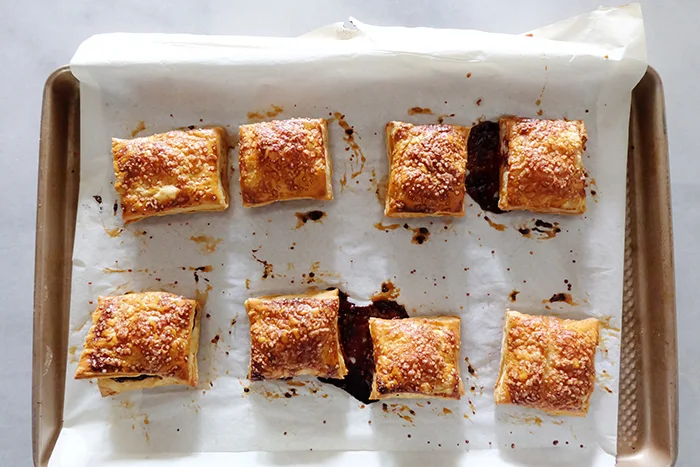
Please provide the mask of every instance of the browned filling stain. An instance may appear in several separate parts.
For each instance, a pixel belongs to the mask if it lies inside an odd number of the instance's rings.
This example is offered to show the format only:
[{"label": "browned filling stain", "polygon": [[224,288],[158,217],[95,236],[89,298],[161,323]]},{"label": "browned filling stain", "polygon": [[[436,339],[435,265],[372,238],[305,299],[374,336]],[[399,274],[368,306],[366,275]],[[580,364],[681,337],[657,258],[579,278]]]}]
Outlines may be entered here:
[{"label": "browned filling stain", "polygon": [[[341,346],[348,373],[344,379],[332,379],[318,378],[322,382],[331,384],[347,392],[358,400],[366,404],[377,402],[369,400],[374,374],[374,357],[372,341],[369,329],[369,321],[370,317],[385,319],[401,319],[408,318],[408,314],[403,306],[392,300],[382,299],[372,301],[369,305],[363,306],[357,305],[349,300],[347,294],[339,291],[340,300],[338,324],[340,332]],[[387,406],[385,411],[389,411]]]},{"label": "browned filling stain", "polygon": [[482,98],[480,98],[476,101],[476,105],[479,106],[480,106],[482,102]]},{"label": "browned filling stain", "polygon": [[250,279],[246,278],[245,285],[246,289],[249,290],[250,288]]},{"label": "browned filling stain", "polygon": [[466,74],[466,78],[471,78],[472,74],[471,72],[470,72]]},{"label": "browned filling stain", "polygon": [[322,222],[322,218],[326,216],[325,212],[318,210],[315,210],[303,213],[301,212],[296,212],[295,215],[298,219],[296,229],[303,227],[308,221],[317,222]]},{"label": "browned filling stain", "polygon": [[[545,79],[539,96],[537,100],[536,101],[536,106],[540,106],[546,89],[547,81],[547,76],[545,73]],[[542,111],[540,108],[537,113],[538,115],[542,115]],[[547,66],[545,66],[545,71],[547,71]]]},{"label": "browned filling stain", "polygon": [[120,273],[133,272],[133,269],[110,268],[108,266],[107,268],[103,268],[103,272],[106,273]]},{"label": "browned filling stain", "polygon": [[420,227],[412,229],[414,234],[413,233],[412,243],[421,245],[428,241],[430,234],[429,230],[424,227]]},{"label": "browned filling stain", "polygon": [[468,403],[469,405],[473,415],[477,414],[476,413],[475,406],[471,400],[469,399],[468,398]]},{"label": "browned filling stain", "polygon": [[385,231],[387,232],[391,230],[395,230],[402,227],[401,224],[387,224],[387,225],[380,223],[382,222],[378,222],[373,225],[376,229]]},{"label": "browned filling stain", "polygon": [[131,133],[132,138],[136,137],[139,133],[145,130],[146,128],[145,122],[142,119]]},{"label": "browned filling stain", "polygon": [[507,226],[503,224],[499,224],[491,220],[488,216],[484,216],[484,218],[491,227],[498,231],[505,231],[506,227]]},{"label": "browned filling stain", "polygon": [[281,106],[271,105],[272,110],[267,111],[253,112],[248,112],[247,115],[248,120],[252,122],[265,120],[269,118],[273,118],[281,114],[284,110]]},{"label": "browned filling stain", "polygon": [[396,287],[390,280],[386,280],[388,281],[382,283],[380,291],[371,296],[371,301],[392,300],[397,299],[400,293],[400,288]]},{"label": "browned filling stain", "polygon": [[[343,138],[348,145],[348,147],[352,150],[353,154],[350,158],[351,173],[350,175],[353,180],[363,172],[366,160],[362,150],[355,140],[355,136],[359,137],[352,126],[345,120],[345,115],[339,112],[333,112],[333,118],[344,131]],[[342,179],[341,181],[341,186],[343,186]]]},{"label": "browned filling stain", "polygon": [[497,122],[486,121],[472,126],[468,139],[467,175],[465,181],[466,190],[470,197],[485,211],[496,213],[504,212],[498,207],[500,184],[500,172],[502,157],[500,151],[500,129]]},{"label": "browned filling stain", "polygon": [[517,298],[517,296],[520,292],[514,289],[511,292],[509,295],[509,300],[512,302],[516,302]]},{"label": "browned filling stain", "polygon": [[287,383],[285,384],[291,385],[289,386],[303,387],[307,384],[303,381],[289,380],[285,382]]},{"label": "browned filling stain", "polygon": [[74,345],[69,348],[69,362],[72,363],[76,363],[77,361],[76,352],[77,354],[77,346]]},{"label": "browned filling stain", "polygon": [[409,407],[405,405],[401,404],[392,404],[382,403],[382,412],[389,414],[393,414],[406,421],[412,424],[414,423],[413,419],[416,415],[415,411]]},{"label": "browned filling stain", "polygon": [[206,304],[208,300],[209,294],[209,292],[214,289],[213,288],[210,284],[207,283],[206,288],[202,291],[198,289],[195,290],[195,300],[197,301],[201,308],[203,308]]},{"label": "browned filling stain", "polygon": [[442,411],[442,415],[450,415],[454,413],[451,410],[447,408],[443,408]]},{"label": "browned filling stain", "polygon": [[211,339],[211,343],[215,345],[217,345],[220,339],[220,335],[218,334],[217,334]]},{"label": "browned filling stain", "polygon": [[455,117],[455,114],[453,113],[451,114],[440,114],[437,119],[437,123],[439,124],[443,124],[445,120],[446,119]]},{"label": "browned filling stain", "polygon": [[542,303],[549,303],[564,302],[572,306],[579,305],[573,299],[571,294],[567,293],[559,292],[561,293],[556,293],[552,295],[549,299],[542,300]]},{"label": "browned filling stain", "polygon": [[302,276],[301,283],[310,284],[318,282],[324,282],[323,278],[333,278],[337,279],[340,278],[340,275],[334,272],[320,270],[320,262],[315,262],[311,264],[310,269],[308,273],[303,273]]},{"label": "browned filling stain", "polygon": [[433,113],[431,109],[429,108],[413,107],[409,109],[408,108],[407,114],[413,116],[413,115],[422,114],[428,114],[432,115]]},{"label": "browned filling stain", "polygon": [[611,324],[612,316],[604,316],[606,317],[599,318],[600,325],[599,325],[601,328],[616,332],[620,332],[620,328],[616,327]]},{"label": "browned filling stain", "polygon": [[[596,203],[598,202],[598,187],[595,178],[590,177],[587,181],[586,185],[590,188],[590,193]],[[588,176],[588,173],[585,174]]]},{"label": "browned filling stain", "polygon": [[385,204],[386,193],[388,184],[389,175],[386,174],[378,181],[375,190],[375,194],[381,205]]},{"label": "browned filling stain", "polygon": [[267,261],[259,259],[255,254],[258,250],[252,250],[252,257],[259,263],[263,266],[263,273],[261,277],[264,280],[268,278],[274,278],[273,269],[273,265]]},{"label": "browned filling stain", "polygon": [[377,198],[381,203],[383,202],[380,196],[380,181],[376,175],[376,171],[373,167],[371,171],[371,176],[369,180],[370,183],[367,189],[369,191],[374,191]]},{"label": "browned filling stain", "polygon": [[118,237],[123,231],[123,229],[118,227],[110,229],[103,225],[103,228],[106,234],[111,237]]},{"label": "browned filling stain", "polygon": [[603,388],[605,390],[609,393],[611,394],[614,392],[611,389],[604,385]]},{"label": "browned filling stain", "polygon": [[191,236],[190,240],[198,244],[202,253],[211,253],[215,252],[218,245],[220,243],[224,240],[220,238],[215,238],[211,236],[205,235],[201,235],[199,236]]},{"label": "browned filling stain", "polygon": [[538,240],[546,240],[554,238],[562,231],[557,222],[550,223],[539,219],[534,219],[534,225],[523,225],[515,228],[525,237],[530,238],[534,238]]}]

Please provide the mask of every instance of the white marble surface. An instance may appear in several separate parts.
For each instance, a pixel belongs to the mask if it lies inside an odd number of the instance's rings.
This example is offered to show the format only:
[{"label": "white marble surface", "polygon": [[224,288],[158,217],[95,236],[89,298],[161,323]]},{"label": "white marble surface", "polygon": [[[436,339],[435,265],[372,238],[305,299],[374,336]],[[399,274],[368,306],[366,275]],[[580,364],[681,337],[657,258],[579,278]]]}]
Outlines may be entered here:
[{"label": "white marble surface", "polygon": [[[40,111],[43,82],[52,70],[67,63],[81,40],[99,32],[169,32],[293,36],[331,22],[341,21],[352,15],[370,24],[484,29],[488,31],[516,33],[597,8],[601,0],[543,1],[502,0],[498,2],[406,0],[374,0],[276,1],[242,2],[227,0],[208,1],[144,1],[98,2],[83,0],[46,1],[36,2],[4,2],[0,19],[0,81],[3,85],[0,94],[0,198],[7,201],[0,210],[0,266],[0,393],[0,466],[31,466],[31,363],[35,210]],[[700,102],[700,86],[696,85],[700,70],[700,56],[691,47],[698,42],[697,19],[700,15],[700,3],[694,0],[642,1],[646,25],[650,64],[658,70],[665,84],[670,151],[675,240],[680,374],[680,449],[677,466],[700,466],[700,368],[695,359],[700,352],[700,308],[693,307],[691,290],[700,283],[700,249],[693,245],[700,229],[700,161],[693,127]]]}]

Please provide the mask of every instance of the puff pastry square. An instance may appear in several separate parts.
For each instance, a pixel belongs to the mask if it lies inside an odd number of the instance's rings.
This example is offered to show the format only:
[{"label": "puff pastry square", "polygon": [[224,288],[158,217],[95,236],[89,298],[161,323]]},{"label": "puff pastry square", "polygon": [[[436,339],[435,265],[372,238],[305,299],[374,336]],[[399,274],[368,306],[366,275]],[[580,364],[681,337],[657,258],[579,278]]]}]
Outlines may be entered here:
[{"label": "puff pastry square", "polygon": [[228,181],[228,144],[225,130],[221,128],[179,130],[128,140],[112,138],[113,163],[116,180],[115,188],[121,199],[123,221],[130,223],[147,217],[201,211],[223,211],[229,206]]},{"label": "puff pastry square", "polygon": [[309,375],[327,378],[343,378],[347,372],[341,349],[338,321],[339,305],[338,289],[319,293],[311,293],[295,295],[268,296],[248,299],[245,304],[250,323],[251,345],[251,356],[249,374],[250,380],[277,379],[288,378],[298,375]]},{"label": "puff pastry square", "polygon": [[554,317],[528,315],[508,310],[505,319],[500,370],[495,392],[495,403],[500,404],[511,404],[540,409],[552,415],[586,416],[595,384],[595,356],[598,343],[599,321],[593,318],[582,320],[565,320]]},{"label": "puff pastry square", "polygon": [[240,139],[239,150],[240,184],[243,203],[244,207],[256,207],[279,201],[303,199],[332,200],[332,169],[328,144],[327,122],[323,119],[298,118],[294,119],[259,123],[239,126]]},{"label": "puff pastry square", "polygon": [[385,216],[391,217],[463,216],[465,207],[465,184],[467,157],[467,140],[470,128],[454,125],[414,125],[407,123],[393,121],[386,124],[386,142],[390,168],[385,207]]},{"label": "puff pastry square", "polygon": [[183,384],[195,387],[198,383],[197,355],[200,325],[199,306],[195,300],[164,292],[146,292],[108,297],[99,297],[97,307],[92,316],[92,326],[88,332],[75,376],[76,379],[98,378],[98,385],[102,396],[114,395],[124,391],[170,385]]},{"label": "puff pastry square", "polygon": [[411,318],[392,320],[370,318],[369,323],[373,344],[375,371],[370,399],[403,398],[432,398],[459,399],[464,393],[459,368],[460,342],[460,317],[439,316],[428,318]]},{"label": "puff pastry square", "polygon": [[586,210],[585,172],[582,160],[587,136],[584,121],[545,120],[511,117],[500,118],[501,152],[503,160],[500,177],[501,181],[498,207],[504,211],[515,210],[527,210],[540,213],[583,214]]}]

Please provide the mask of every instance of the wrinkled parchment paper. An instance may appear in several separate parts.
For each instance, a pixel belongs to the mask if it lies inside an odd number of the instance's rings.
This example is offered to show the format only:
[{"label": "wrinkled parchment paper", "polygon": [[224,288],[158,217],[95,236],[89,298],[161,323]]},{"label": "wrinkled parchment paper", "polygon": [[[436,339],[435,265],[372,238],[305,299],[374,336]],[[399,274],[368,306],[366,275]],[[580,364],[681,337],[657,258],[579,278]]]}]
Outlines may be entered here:
[{"label": "wrinkled parchment paper", "polygon": [[[74,260],[64,425],[50,463],[54,466],[121,465],[428,465],[614,465],[616,442],[627,140],[630,92],[647,68],[641,8],[632,5],[617,9],[604,9],[518,36],[469,31],[373,27],[352,19],[295,39],[209,36],[111,34],[92,37],[80,46],[70,66],[81,82],[81,180]],[[389,401],[365,406],[337,388],[307,378],[251,384],[245,379],[249,355],[249,327],[242,302],[251,296],[339,286],[357,302],[366,301],[389,279],[400,291],[397,299],[414,315],[458,314],[462,320],[461,374],[468,394],[460,401]],[[589,137],[584,163],[589,174],[588,211],[583,217],[568,217],[527,213],[485,214],[471,200],[464,218],[394,221],[383,216],[382,196],[388,168],[383,133],[386,121],[473,123],[505,114],[547,118],[584,119]],[[293,116],[329,118],[335,201],[295,201],[250,210],[241,207],[236,150],[232,151],[231,207],[225,212],[161,217],[123,227],[115,200],[110,138],[150,134],[188,125],[223,125],[235,141],[239,124]],[[101,398],[96,384],[72,379],[97,296],[149,290],[165,290],[206,301],[199,355],[200,387],[171,387]],[[493,404],[493,388],[498,371],[504,313],[506,309],[576,318],[595,316],[603,321],[595,391],[587,418],[550,417],[540,412]],[[295,213],[323,210],[322,220],[301,223]],[[517,229],[534,228],[536,218],[560,229],[541,227],[525,236]],[[423,245],[411,240],[420,226],[430,231]],[[567,301],[548,301],[563,292]]]}]

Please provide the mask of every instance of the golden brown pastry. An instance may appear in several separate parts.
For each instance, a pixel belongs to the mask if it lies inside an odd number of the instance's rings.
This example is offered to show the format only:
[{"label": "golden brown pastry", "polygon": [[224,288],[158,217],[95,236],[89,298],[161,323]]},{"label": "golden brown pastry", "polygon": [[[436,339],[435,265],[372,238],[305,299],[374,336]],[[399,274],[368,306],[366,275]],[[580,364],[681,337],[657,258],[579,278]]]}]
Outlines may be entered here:
[{"label": "golden brown pastry", "polygon": [[249,374],[250,380],[276,379],[287,378],[299,375],[309,375],[328,378],[343,378],[347,372],[341,349],[338,324],[339,300],[338,289],[324,292],[292,295],[268,296],[248,299],[245,303],[250,322],[251,346],[251,356]]},{"label": "golden brown pastry", "polygon": [[503,344],[499,377],[495,389],[495,404],[511,404],[540,409],[552,415],[562,415],[583,416],[587,414],[595,384],[595,356],[598,343],[598,320],[592,318],[583,320],[566,320],[548,316],[534,316],[508,310],[505,319]]},{"label": "golden brown pastry", "polygon": [[200,324],[199,307],[196,301],[166,292],[146,292],[108,297],[99,297],[97,307],[92,316],[92,326],[88,332],[75,376],[76,379],[98,378],[98,386],[103,397],[130,390],[178,384],[183,384],[195,387],[198,382],[197,355]]},{"label": "golden brown pastry", "polygon": [[410,318],[393,320],[370,318],[369,325],[373,343],[375,371],[370,399],[403,398],[432,398],[459,399],[464,392],[459,369],[460,341],[460,317],[439,316],[427,318]]},{"label": "golden brown pastry", "polygon": [[245,125],[240,126],[239,131],[240,136],[239,153],[240,181],[242,198],[244,207],[257,207],[277,201],[305,199],[332,200],[332,169],[328,144],[327,122],[323,119],[298,118]]},{"label": "golden brown pastry", "polygon": [[129,140],[112,138],[112,148],[116,181],[115,188],[121,199],[123,221],[130,223],[147,217],[201,211],[223,211],[229,206],[228,183],[228,144],[225,130],[221,127],[207,129],[177,130]]},{"label": "golden brown pastry", "polygon": [[463,216],[465,207],[465,183],[467,156],[466,145],[470,128],[456,125],[414,125],[407,123],[393,121],[386,124],[386,135],[387,151],[390,167],[385,207],[385,216],[390,217]]},{"label": "golden brown pastry", "polygon": [[585,173],[582,161],[582,157],[587,139],[584,121],[543,120],[513,117],[500,118],[501,150],[502,159],[500,193],[498,207],[504,211],[515,210],[526,210],[543,213],[581,214],[586,211]]}]

